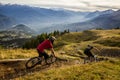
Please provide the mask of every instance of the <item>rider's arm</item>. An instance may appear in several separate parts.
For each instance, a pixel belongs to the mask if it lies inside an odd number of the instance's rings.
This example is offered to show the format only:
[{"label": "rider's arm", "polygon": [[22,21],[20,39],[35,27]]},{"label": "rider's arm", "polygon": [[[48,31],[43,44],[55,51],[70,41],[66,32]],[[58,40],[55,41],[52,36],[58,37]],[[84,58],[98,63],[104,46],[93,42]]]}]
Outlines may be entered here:
[{"label": "rider's arm", "polygon": [[55,56],[55,52],[53,48],[51,48],[51,51],[54,56]]}]

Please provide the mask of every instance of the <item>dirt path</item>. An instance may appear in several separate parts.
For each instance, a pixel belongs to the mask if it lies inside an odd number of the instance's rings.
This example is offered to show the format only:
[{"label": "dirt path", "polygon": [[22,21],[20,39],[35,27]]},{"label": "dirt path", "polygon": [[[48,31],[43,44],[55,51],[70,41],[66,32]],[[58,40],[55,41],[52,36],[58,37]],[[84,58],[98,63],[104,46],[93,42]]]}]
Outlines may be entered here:
[{"label": "dirt path", "polygon": [[54,64],[39,66],[41,65],[38,65],[32,69],[27,70],[25,67],[25,64],[28,59],[13,59],[1,60],[0,63],[0,80],[6,80],[15,79],[15,78],[23,76],[29,74],[36,72],[38,72],[48,70],[52,68],[58,68],[62,66],[68,65],[83,64],[83,58],[79,59],[65,59],[57,58],[56,62],[52,63]]},{"label": "dirt path", "polygon": [[22,76],[32,73],[40,71],[44,71],[50,69],[51,67],[54,68],[52,67],[56,68],[61,67],[63,65],[69,65],[80,64],[80,61],[78,60],[70,60],[62,59],[58,58],[56,62],[50,65],[46,65],[40,66],[38,64],[35,68],[28,70],[26,70],[25,65],[25,64],[28,59],[15,59],[1,60],[0,63],[0,72],[1,70],[0,75],[0,80],[8,80],[16,78]]},{"label": "dirt path", "polygon": [[4,63],[13,62],[25,61],[29,59],[27,58],[25,59],[8,59],[0,60],[0,64]]}]

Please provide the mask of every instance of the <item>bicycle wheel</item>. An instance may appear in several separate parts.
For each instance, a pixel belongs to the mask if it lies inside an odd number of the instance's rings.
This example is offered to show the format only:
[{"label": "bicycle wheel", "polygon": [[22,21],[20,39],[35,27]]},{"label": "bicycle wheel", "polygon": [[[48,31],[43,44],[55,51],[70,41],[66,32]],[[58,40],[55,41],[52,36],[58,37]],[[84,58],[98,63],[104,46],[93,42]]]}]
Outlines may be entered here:
[{"label": "bicycle wheel", "polygon": [[39,63],[41,62],[41,59],[38,57],[34,57],[30,59],[26,62],[26,65],[25,65],[27,69],[30,69],[34,67]]}]

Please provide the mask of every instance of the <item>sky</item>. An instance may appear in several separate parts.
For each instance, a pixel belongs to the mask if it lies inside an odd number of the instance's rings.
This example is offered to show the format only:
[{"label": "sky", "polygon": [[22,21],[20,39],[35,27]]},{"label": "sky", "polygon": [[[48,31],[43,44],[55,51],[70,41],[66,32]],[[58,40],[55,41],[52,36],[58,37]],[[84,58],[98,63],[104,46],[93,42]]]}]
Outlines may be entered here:
[{"label": "sky", "polygon": [[62,9],[62,8],[70,10],[79,11],[89,11],[104,10],[112,9],[115,10],[120,9],[120,0],[0,0],[0,3],[5,4],[16,4],[27,5],[35,7],[40,7],[51,8],[55,8]]}]

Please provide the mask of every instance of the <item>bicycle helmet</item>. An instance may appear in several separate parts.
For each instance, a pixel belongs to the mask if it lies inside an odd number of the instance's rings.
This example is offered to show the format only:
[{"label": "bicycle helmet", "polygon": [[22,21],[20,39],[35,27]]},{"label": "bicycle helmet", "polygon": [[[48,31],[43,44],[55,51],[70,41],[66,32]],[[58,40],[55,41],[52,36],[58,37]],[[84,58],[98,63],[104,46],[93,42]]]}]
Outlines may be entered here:
[{"label": "bicycle helmet", "polygon": [[49,39],[50,40],[54,41],[55,40],[57,39],[53,36],[50,36]]},{"label": "bicycle helmet", "polygon": [[93,46],[89,45],[87,46],[91,49],[93,49]]},{"label": "bicycle helmet", "polygon": [[49,39],[53,45],[54,41],[55,40],[57,39],[54,37],[54,36],[50,36]]}]

